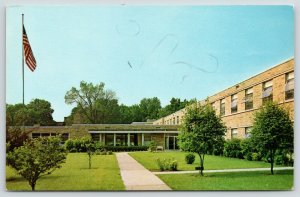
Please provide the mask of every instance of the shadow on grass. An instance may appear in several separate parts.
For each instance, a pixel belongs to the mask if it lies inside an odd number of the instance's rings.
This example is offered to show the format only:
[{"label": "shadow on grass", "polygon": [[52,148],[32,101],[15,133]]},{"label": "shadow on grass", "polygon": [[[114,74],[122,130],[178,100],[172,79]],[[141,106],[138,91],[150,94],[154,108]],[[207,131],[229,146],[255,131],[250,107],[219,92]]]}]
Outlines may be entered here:
[{"label": "shadow on grass", "polygon": [[280,170],[276,171],[275,169],[274,174],[275,175],[272,175],[270,171],[258,171],[240,172],[226,172],[208,173],[204,173],[204,177],[199,174],[191,174],[192,177],[202,177],[221,178],[231,178],[248,177],[257,177],[258,175],[262,176],[269,176],[284,175],[293,175],[293,170]]}]

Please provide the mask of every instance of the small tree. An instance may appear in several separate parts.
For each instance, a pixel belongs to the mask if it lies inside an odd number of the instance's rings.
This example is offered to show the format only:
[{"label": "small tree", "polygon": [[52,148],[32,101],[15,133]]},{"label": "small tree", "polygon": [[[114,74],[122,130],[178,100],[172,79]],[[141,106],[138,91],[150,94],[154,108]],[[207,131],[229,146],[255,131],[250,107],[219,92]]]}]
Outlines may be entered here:
[{"label": "small tree", "polygon": [[183,120],[183,124],[182,124],[180,129],[179,140],[180,148],[185,151],[193,152],[198,154],[200,158],[200,173],[203,177],[204,163],[204,156],[209,152],[213,152],[215,144],[218,144],[225,140],[221,140],[225,134],[226,128],[221,121],[220,117],[216,116],[215,112],[211,106],[207,104],[200,106],[196,103],[187,108],[187,112]]},{"label": "small tree", "polygon": [[57,137],[51,137],[47,138],[39,138],[31,140],[26,141],[23,146],[16,148],[12,151],[7,154],[7,163],[11,166],[22,176],[26,179],[33,190],[35,190],[36,183],[39,178],[44,175],[50,174],[56,169],[61,167],[61,164],[65,162],[66,157],[66,153],[63,148],[59,144],[61,140]]},{"label": "small tree", "polygon": [[270,157],[271,169],[271,174],[273,174],[273,168],[275,151],[280,149],[284,149],[293,150],[293,141],[294,133],[293,124],[289,117],[289,112],[276,104],[272,102],[268,102],[263,106],[260,109],[254,116],[254,120],[253,129],[251,133],[251,139],[256,146],[261,150],[265,150],[269,152]]},{"label": "small tree", "polygon": [[86,150],[88,157],[89,165],[89,169],[91,169],[92,161],[92,156],[94,155],[95,151],[95,144],[91,139],[87,139],[86,141],[85,139],[84,145],[85,143]]}]

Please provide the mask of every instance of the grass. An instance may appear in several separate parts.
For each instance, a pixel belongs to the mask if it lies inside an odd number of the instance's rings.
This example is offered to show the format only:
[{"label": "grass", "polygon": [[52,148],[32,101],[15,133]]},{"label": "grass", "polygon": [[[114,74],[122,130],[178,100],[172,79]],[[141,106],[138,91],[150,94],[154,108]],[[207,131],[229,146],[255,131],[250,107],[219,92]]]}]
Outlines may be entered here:
[{"label": "grass", "polygon": [[[92,158],[92,169],[88,169],[88,157],[86,153],[69,153],[67,157],[66,163],[64,163],[61,169],[55,170],[52,174],[48,175],[42,177],[37,181],[36,190],[124,190],[125,188],[121,179],[120,172],[117,161],[115,155],[94,155]],[[26,180],[20,176],[16,174],[14,170],[6,165],[6,186],[8,190],[31,190],[31,188]]]},{"label": "grass", "polygon": [[269,171],[242,172],[218,173],[207,173],[202,177],[198,174],[170,174],[158,175],[159,178],[163,180],[166,184],[174,190],[291,190],[293,187],[293,170],[283,170],[281,171],[274,171],[274,175],[270,175]]},{"label": "grass", "polygon": [[[195,170],[195,166],[199,166],[200,160],[198,155],[196,155],[195,163],[191,164],[186,164],[185,159],[186,152],[181,152],[173,151],[167,152],[135,152],[129,153],[132,157],[140,163],[146,168],[152,171],[159,171],[159,169],[156,162],[156,158],[162,158],[160,159],[169,158],[173,158],[178,161],[178,170]],[[259,161],[249,161],[244,159],[240,159],[224,157],[219,156],[205,155],[205,161],[204,166],[205,170],[218,169],[228,169],[251,168],[269,168],[270,164],[265,162]]]}]

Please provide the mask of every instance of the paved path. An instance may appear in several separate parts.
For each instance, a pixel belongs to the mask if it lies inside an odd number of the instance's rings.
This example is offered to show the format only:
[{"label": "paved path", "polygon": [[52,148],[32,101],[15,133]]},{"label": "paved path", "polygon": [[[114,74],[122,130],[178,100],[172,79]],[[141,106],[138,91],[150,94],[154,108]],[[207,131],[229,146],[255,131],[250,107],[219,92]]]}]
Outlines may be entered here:
[{"label": "paved path", "polygon": [[145,168],[130,156],[126,153],[117,153],[116,155],[118,162],[123,182],[126,188],[126,190],[171,190],[166,184],[151,172]]},{"label": "paved path", "polygon": [[[231,169],[213,170],[204,170],[204,173],[224,172],[236,172],[253,171],[270,171],[270,168],[249,168],[245,169]],[[195,173],[199,173],[199,171],[195,171],[196,170],[192,171],[173,171],[157,172],[153,172],[153,174],[180,174]],[[273,170],[290,170],[295,169],[292,167],[274,167]]]}]

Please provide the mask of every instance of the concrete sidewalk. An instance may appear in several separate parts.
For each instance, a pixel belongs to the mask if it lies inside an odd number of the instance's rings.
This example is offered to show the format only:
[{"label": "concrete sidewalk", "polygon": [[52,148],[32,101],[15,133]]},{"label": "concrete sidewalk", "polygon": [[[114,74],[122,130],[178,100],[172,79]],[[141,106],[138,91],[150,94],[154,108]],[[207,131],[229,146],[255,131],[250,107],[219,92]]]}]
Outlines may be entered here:
[{"label": "concrete sidewalk", "polygon": [[[205,170],[202,172],[207,173],[224,172],[239,172],[256,171],[270,171],[270,168],[247,168],[245,169],[231,169],[213,170]],[[200,172],[195,170],[193,171],[173,171],[157,172],[153,172],[153,174],[181,174],[194,173],[198,173]],[[292,170],[295,168],[293,167],[274,167],[273,170]]]},{"label": "concrete sidewalk", "polygon": [[167,185],[151,172],[145,168],[130,156],[126,153],[116,153],[116,155],[118,162],[123,182],[126,188],[126,190],[171,190]]}]

